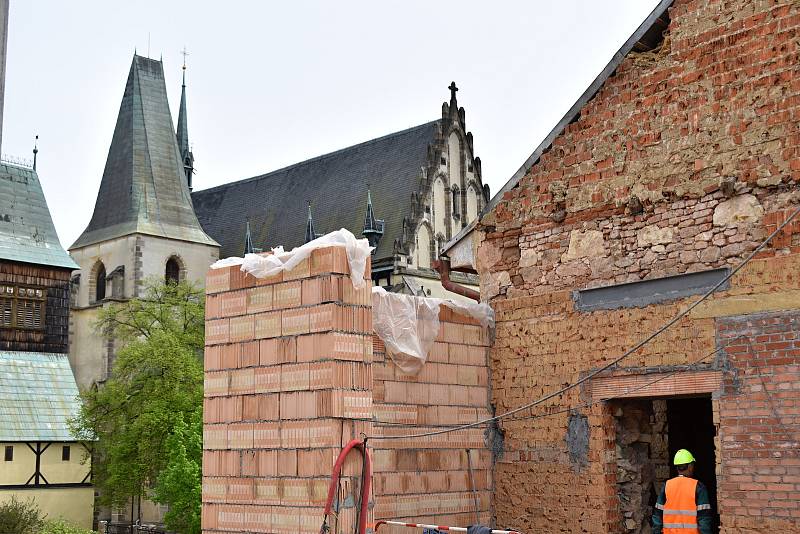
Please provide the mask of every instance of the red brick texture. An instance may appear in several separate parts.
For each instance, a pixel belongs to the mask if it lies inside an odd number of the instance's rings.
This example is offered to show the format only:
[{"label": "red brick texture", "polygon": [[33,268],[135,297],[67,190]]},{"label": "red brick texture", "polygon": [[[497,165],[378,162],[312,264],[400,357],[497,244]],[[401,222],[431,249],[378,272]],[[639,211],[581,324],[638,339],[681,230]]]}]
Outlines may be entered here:
[{"label": "red brick texture", "polygon": [[[720,444],[724,467],[718,478],[721,494],[719,505],[727,526],[731,532],[797,532],[800,525],[800,415],[800,311],[734,317],[718,320],[719,337],[724,342],[731,342],[724,351],[731,367],[719,401]],[[772,527],[762,531],[765,524]]]},{"label": "red brick texture", "polygon": [[[350,279],[344,248],[316,250],[308,262],[295,271],[260,281],[233,268],[210,270],[207,280],[203,476],[203,532],[208,533],[248,532],[259,533],[319,532],[332,466],[342,446],[364,432],[375,437],[417,433],[486,417],[489,413],[487,352],[490,334],[475,321],[442,308],[440,332],[428,361],[417,376],[406,375],[394,365],[379,338],[372,333],[371,285],[355,291]],[[477,518],[489,522],[492,457],[485,444],[483,428],[425,439],[375,439],[370,442],[374,473],[371,515],[378,519],[404,518],[441,524],[473,524]],[[360,457],[351,454],[343,469],[338,498],[344,505],[335,521],[340,532],[351,531],[355,520],[355,500],[361,468]]]},{"label": "red brick texture", "polygon": [[[291,271],[265,280],[244,274],[236,267],[211,270],[207,278],[203,484],[203,532],[228,532],[276,533],[319,532],[333,462],[342,446],[368,429],[372,408],[372,339],[370,283],[360,290],[353,289],[344,248],[315,250],[311,257]],[[354,454],[345,465],[339,495],[343,503],[353,493],[354,477],[361,471],[361,462]],[[342,510],[338,518],[341,528],[352,527],[353,508]]]},{"label": "red brick texture", "polygon": [[[629,56],[522,179],[481,222],[478,262],[483,294],[497,312],[496,341],[490,352],[492,401],[500,413],[563,387],[614,359],[675,315],[697,297],[640,307],[580,313],[573,308],[574,290],[735,265],[798,206],[800,175],[800,84],[798,72],[800,5],[789,1],[676,0],[670,11],[668,39],[659,53]],[[673,372],[720,347],[728,331],[746,330],[748,342],[756,347],[753,363],[734,352],[712,356],[693,370],[723,370],[723,387],[712,392],[718,413],[718,495],[723,533],[763,532],[787,534],[800,531],[799,488],[795,471],[800,428],[794,338],[776,341],[773,349],[758,341],[761,312],[775,311],[774,321],[790,320],[800,303],[800,224],[792,223],[751,265],[732,279],[731,287],[623,362],[616,375]],[[496,466],[493,504],[498,523],[530,532],[624,532],[617,493],[614,420],[607,405],[600,403],[579,412],[588,417],[587,463],[580,463],[566,443],[570,414],[504,419],[505,452]],[[591,401],[591,386],[575,389],[532,411],[534,416]],[[762,373],[775,392],[756,391]],[[780,336],[795,336],[792,324],[782,323]],[[746,504],[752,489],[755,503]]]},{"label": "red brick texture", "polygon": [[[379,338],[374,337],[374,417],[377,422],[373,427],[373,434],[383,436],[415,434],[466,423],[489,416],[487,349],[489,344],[488,333],[478,322],[442,307],[440,314],[441,325],[439,335],[426,363],[416,376],[405,374],[392,362]],[[490,519],[492,454],[485,445],[484,428],[477,428],[423,438],[377,440],[373,442],[376,504],[375,516],[380,519],[401,518],[409,521],[445,525],[466,525],[475,523],[478,516],[485,525]],[[399,533],[406,529],[394,529]]]}]

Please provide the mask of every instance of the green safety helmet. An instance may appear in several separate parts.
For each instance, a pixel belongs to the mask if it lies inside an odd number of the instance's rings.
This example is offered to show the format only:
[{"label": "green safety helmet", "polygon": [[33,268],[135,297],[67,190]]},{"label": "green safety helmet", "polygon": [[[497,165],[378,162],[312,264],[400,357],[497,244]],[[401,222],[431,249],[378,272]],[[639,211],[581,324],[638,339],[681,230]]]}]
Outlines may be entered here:
[{"label": "green safety helmet", "polygon": [[674,457],[674,465],[683,465],[695,462],[695,458],[693,456],[688,450],[684,449],[679,449],[676,453]]}]

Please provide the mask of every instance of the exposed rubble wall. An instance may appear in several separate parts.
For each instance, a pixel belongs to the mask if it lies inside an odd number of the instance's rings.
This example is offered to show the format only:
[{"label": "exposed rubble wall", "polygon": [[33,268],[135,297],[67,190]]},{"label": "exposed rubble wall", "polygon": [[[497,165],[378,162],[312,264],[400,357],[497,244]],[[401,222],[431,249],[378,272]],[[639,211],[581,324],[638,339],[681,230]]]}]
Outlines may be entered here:
[{"label": "exposed rubble wall", "polygon": [[616,479],[624,531],[633,534],[649,534],[651,530],[651,517],[654,504],[669,475],[668,460],[666,401],[660,400],[629,400],[627,401],[614,401],[612,405],[613,413],[616,423]]},{"label": "exposed rubble wall", "polygon": [[[627,58],[514,188],[482,220],[478,262],[483,295],[497,311],[497,336],[490,351],[493,401],[500,413],[574,382],[617,357],[698,298],[655,299],[648,305],[577,311],[572,291],[727,267],[736,264],[797,207],[800,200],[800,82],[798,78],[800,7],[796,2],[677,0],[670,9],[669,46],[646,63]],[[759,334],[770,323],[739,328],[756,348],[753,352],[719,352],[730,316],[746,324],[763,312],[774,312],[782,322],[800,306],[800,223],[794,221],[723,291],[619,365],[616,375],[714,370],[725,374],[722,387],[676,381],[673,392],[713,395],[718,407],[718,501],[723,533],[800,531],[797,503],[798,454],[792,434],[800,435],[800,422],[791,404],[800,401],[797,344],[788,323],[782,333]],[[551,400],[550,405],[502,422],[506,449],[496,468],[494,505],[498,521],[531,532],[624,532],[626,520],[618,486],[617,421],[608,402],[582,407],[591,396],[591,384]],[[575,410],[588,418],[588,463],[578,469],[568,436]],[[783,390],[750,390],[759,384],[741,381],[749,375],[782,378]],[[748,506],[748,491],[764,492],[770,499],[753,496],[760,505]],[[770,349],[759,335],[784,336]],[[669,380],[660,383],[659,395],[670,396]],[[549,410],[556,414],[532,419]]]},{"label": "exposed rubble wall", "polygon": [[[332,467],[341,447],[352,439],[420,433],[447,425],[469,422],[489,414],[487,350],[490,333],[475,321],[442,307],[440,331],[428,361],[415,377],[397,369],[372,329],[371,286],[355,291],[343,247],[314,250],[310,258],[292,270],[266,280],[241,273],[238,266],[210,270],[207,278],[203,482],[203,531],[209,533],[248,532],[319,533]],[[427,438],[369,440],[374,474],[370,519],[406,518],[440,524],[469,524],[490,519],[492,453],[487,447],[483,428]],[[360,484],[361,458],[353,453],[344,465],[331,526],[342,532],[352,532]]]}]

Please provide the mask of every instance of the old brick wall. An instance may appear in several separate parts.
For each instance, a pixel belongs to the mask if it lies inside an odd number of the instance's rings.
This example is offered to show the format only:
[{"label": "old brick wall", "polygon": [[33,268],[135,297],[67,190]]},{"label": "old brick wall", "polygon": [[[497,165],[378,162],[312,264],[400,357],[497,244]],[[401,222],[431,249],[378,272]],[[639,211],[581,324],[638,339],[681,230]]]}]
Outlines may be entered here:
[{"label": "old brick wall", "polygon": [[[800,174],[800,79],[797,74],[800,9],[796,2],[677,0],[670,9],[669,36],[659,54],[629,56],[525,176],[482,221],[478,259],[483,295],[498,312],[496,342],[490,351],[492,400],[500,413],[564,386],[615,358],[680,311],[691,299],[663,302],[645,307],[577,313],[571,291],[735,265],[798,206]],[[617,532],[622,530],[614,459],[615,423],[607,405],[597,404],[570,414],[562,411],[591,399],[589,388],[572,391],[522,417],[504,420],[506,451],[496,468],[494,504],[498,522],[530,531],[563,532]],[[622,363],[623,374],[675,370],[708,354],[710,358],[694,367],[730,370],[729,354],[711,354],[721,341],[716,334],[725,317],[799,308],[800,224],[795,220],[756,261],[733,279],[730,288]],[[782,514],[763,513],[755,532],[797,532],[798,504],[781,499]],[[723,532],[740,532],[746,523],[731,507],[721,506]],[[761,454],[797,458],[790,441],[765,442]],[[732,446],[717,451],[721,483],[735,458]],[[719,440],[758,440],[750,434],[731,433],[726,419],[720,419]],[[571,426],[582,415],[588,416],[584,440],[567,439]],[[761,405],[726,388],[724,393],[739,398],[757,419]],[[719,493],[720,503],[743,496],[724,484]],[[790,408],[783,417],[796,435],[800,428]],[[800,395],[792,388],[778,393],[796,406]],[[550,410],[561,413],[532,419]]]},{"label": "old brick wall", "polygon": [[[372,333],[371,284],[360,290],[353,289],[343,247],[315,250],[309,261],[274,278],[258,280],[234,268],[210,270],[207,278],[203,482],[203,531],[209,533],[236,532],[318,532],[333,464],[342,446],[365,433],[376,438],[369,442],[373,463],[372,517],[376,519],[408,518],[417,521],[474,523],[478,512],[482,521],[489,522],[492,454],[486,448],[483,428],[417,440],[392,438],[474,420],[489,414],[487,351],[489,332],[475,321],[442,309],[440,331],[428,362],[416,376],[405,374],[393,364],[379,338]],[[345,464],[337,496],[341,505],[334,527],[343,532],[352,531],[361,465],[360,457],[353,453]]]},{"label": "old brick wall", "polygon": [[770,531],[797,532],[800,522],[800,411],[800,310],[786,312],[755,314],[721,319],[718,323],[719,338],[730,343],[725,351],[731,367],[719,403],[719,424],[722,429],[720,445],[725,462],[719,476],[720,488],[724,495],[720,500],[720,509],[730,530],[741,533],[762,532],[765,524],[771,526]]}]

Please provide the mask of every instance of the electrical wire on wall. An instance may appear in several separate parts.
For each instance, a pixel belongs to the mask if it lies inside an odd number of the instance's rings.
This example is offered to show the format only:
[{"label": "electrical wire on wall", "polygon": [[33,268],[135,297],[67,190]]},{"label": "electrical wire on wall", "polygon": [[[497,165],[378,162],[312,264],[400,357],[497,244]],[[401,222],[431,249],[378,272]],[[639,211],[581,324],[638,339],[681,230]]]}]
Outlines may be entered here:
[{"label": "electrical wire on wall", "polygon": [[800,206],[791,214],[734,268],[723,278],[707,291],[698,299],[668,321],[655,331],[644,338],[617,358],[570,384],[530,402],[501,414],[469,423],[425,432],[402,435],[376,436],[369,436],[369,439],[379,440],[394,439],[415,439],[445,434],[477,427],[507,418],[542,404],[567,392],[587,382],[601,374],[616,367],[622,362],[687,316],[690,312],[716,292],[743,268],[760,252],[792,221],[800,214]]}]

